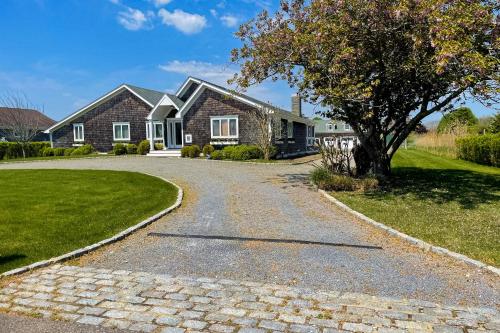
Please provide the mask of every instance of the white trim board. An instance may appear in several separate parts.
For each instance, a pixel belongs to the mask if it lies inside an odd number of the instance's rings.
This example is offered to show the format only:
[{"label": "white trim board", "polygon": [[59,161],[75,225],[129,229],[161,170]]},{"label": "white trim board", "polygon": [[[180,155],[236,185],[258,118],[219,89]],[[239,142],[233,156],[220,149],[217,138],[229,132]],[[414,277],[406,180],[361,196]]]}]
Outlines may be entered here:
[{"label": "white trim board", "polygon": [[123,84],[110,92],[84,107],[60,121],[43,132],[49,134],[50,133],[82,115],[89,111],[93,108],[101,104],[110,98],[115,96],[123,91],[127,90],[137,97],[145,103],[152,108],[155,106],[139,95],[125,84]]}]

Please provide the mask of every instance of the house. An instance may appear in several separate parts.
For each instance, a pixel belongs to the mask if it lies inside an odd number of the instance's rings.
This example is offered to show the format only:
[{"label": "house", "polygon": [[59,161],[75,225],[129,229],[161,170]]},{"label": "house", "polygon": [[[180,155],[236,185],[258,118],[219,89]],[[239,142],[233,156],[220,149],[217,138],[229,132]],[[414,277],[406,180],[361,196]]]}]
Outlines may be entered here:
[{"label": "house", "polygon": [[319,118],[313,119],[314,123],[314,128],[315,136],[316,140],[328,145],[335,145],[340,148],[341,147],[347,147],[351,149],[358,143],[358,139],[356,134],[350,125],[342,121],[336,120],[327,120]]},{"label": "house", "polygon": [[[109,152],[116,143],[137,143],[145,139],[150,140],[151,155],[162,156],[179,156],[183,146],[196,144],[202,147],[206,144],[211,144],[219,148],[228,145],[255,143],[256,126],[249,116],[249,111],[256,108],[270,109],[281,120],[282,134],[272,138],[281,156],[288,156],[305,153],[314,143],[314,122],[302,116],[300,97],[293,96],[293,112],[280,109],[245,95],[197,78],[189,77],[174,95],[126,84],[120,86],[83,108],[65,118],[47,130],[53,147],[70,147],[91,144],[100,152]],[[164,148],[160,151],[155,151],[155,143],[161,143]]]},{"label": "house", "polygon": [[56,123],[55,121],[37,110],[5,107],[0,107],[0,141],[27,141],[48,141],[50,136],[43,132]]}]

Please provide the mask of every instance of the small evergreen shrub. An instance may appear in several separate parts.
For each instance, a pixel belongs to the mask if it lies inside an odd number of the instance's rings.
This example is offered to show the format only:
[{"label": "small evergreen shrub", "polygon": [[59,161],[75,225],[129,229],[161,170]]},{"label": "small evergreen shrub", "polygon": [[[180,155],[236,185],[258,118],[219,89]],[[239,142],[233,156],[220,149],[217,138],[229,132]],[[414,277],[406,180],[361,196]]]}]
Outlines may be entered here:
[{"label": "small evergreen shrub", "polygon": [[118,143],[114,145],[113,149],[113,153],[116,155],[125,155],[127,152],[127,147],[125,145],[121,143]]},{"label": "small evergreen shrub", "polygon": [[162,150],[164,149],[164,145],[161,143],[156,143],[154,144],[155,150]]},{"label": "small evergreen shrub", "polygon": [[64,156],[71,156],[73,152],[76,149],[74,148],[66,148],[64,151]]},{"label": "small evergreen shrub", "polygon": [[44,157],[54,156],[54,149],[50,147],[45,147],[47,148],[44,148],[42,155]]},{"label": "small evergreen shrub", "polygon": [[127,154],[137,154],[138,149],[137,145],[133,144],[129,144],[126,146]]},{"label": "small evergreen shrub", "polygon": [[457,147],[457,158],[481,164],[490,165],[498,167],[500,166],[500,134],[487,134],[483,135],[473,135],[457,139],[456,143]]},{"label": "small evergreen shrub", "polygon": [[211,145],[210,144],[206,144],[206,146],[205,144],[203,148],[202,152],[203,150],[203,155],[206,156],[211,155],[215,150],[215,148]]},{"label": "small evergreen shrub", "polygon": [[185,146],[181,148],[181,157],[183,157],[184,158],[189,156],[189,152],[191,148],[190,147],[192,146]]},{"label": "small evergreen shrub", "polygon": [[249,145],[237,145],[235,146],[228,146],[224,147],[223,152],[225,159],[237,160],[241,161],[244,160],[257,159],[263,157],[261,150],[257,146]]},{"label": "small evergreen shrub", "polygon": [[54,151],[54,156],[64,156],[65,152],[65,148],[55,148]]},{"label": "small evergreen shrub", "polygon": [[188,154],[190,158],[196,158],[200,156],[201,152],[201,150],[199,146],[197,145],[192,145],[190,149]]},{"label": "small evergreen shrub", "polygon": [[321,188],[320,184],[323,184],[329,180],[331,176],[331,173],[326,168],[320,167],[316,167],[311,173],[310,177],[312,182],[316,185]]},{"label": "small evergreen shrub", "polygon": [[141,155],[145,155],[149,153],[150,149],[150,144],[149,140],[144,140],[140,142],[137,148],[137,153]]},{"label": "small evergreen shrub", "polygon": [[210,154],[210,158],[214,160],[222,160],[224,156],[222,150],[215,150]]},{"label": "small evergreen shrub", "polygon": [[88,144],[86,144],[75,149],[71,154],[73,156],[77,156],[88,155],[94,152],[95,150],[92,145]]}]

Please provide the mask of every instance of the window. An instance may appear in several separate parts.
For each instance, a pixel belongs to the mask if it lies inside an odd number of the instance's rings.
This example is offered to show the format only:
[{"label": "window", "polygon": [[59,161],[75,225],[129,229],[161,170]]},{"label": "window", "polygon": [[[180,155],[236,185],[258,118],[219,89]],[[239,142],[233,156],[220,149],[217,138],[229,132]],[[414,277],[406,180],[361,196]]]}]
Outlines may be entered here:
[{"label": "window", "polygon": [[73,124],[74,140],[76,142],[80,142],[84,141],[84,125],[81,123],[77,124]]},{"label": "window", "polygon": [[[153,123],[154,135],[154,139],[157,140],[162,140],[163,138],[164,124],[161,122],[155,122]],[[146,137],[149,141],[150,137],[150,123],[148,122],[146,122]]]},{"label": "window", "polygon": [[307,136],[310,137],[314,137],[314,126],[308,126],[307,129],[308,133],[307,131]]},{"label": "window", "polygon": [[346,122],[344,126],[345,130],[351,130],[351,126],[348,124]]},{"label": "window", "polygon": [[287,137],[289,138],[293,138],[294,136],[293,126],[293,122],[292,121],[288,121],[287,126]]},{"label": "window", "polygon": [[211,138],[238,138],[238,116],[229,116],[227,117],[211,117]]},{"label": "window", "polygon": [[130,140],[130,124],[128,123],[113,123],[113,137],[114,141],[126,141]]},{"label": "window", "polygon": [[332,131],[333,129],[333,124],[329,123],[327,125],[327,129],[328,131]]}]

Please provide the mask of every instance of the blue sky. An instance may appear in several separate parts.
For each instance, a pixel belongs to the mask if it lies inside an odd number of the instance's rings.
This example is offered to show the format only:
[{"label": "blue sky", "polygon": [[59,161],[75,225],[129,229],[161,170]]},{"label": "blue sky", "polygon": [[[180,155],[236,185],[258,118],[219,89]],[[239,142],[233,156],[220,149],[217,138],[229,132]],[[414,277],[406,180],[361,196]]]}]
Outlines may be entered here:
[{"label": "blue sky", "polygon": [[[255,16],[264,8],[272,10],[279,4],[277,0],[39,0],[0,0],[0,32],[2,46],[0,53],[0,93],[13,92],[25,92],[35,105],[43,106],[46,114],[57,120],[85,105],[122,83],[127,83],[167,92],[174,92],[188,75],[197,76],[222,85],[238,69],[229,62],[230,50],[240,45],[234,34],[239,24]],[[291,93],[295,92],[283,82],[273,83],[269,82],[250,89],[247,94],[289,110]],[[473,109],[478,116],[495,112],[474,103]],[[305,114],[312,115],[315,109],[307,104]],[[437,119],[440,115],[433,115],[430,120]]]}]

